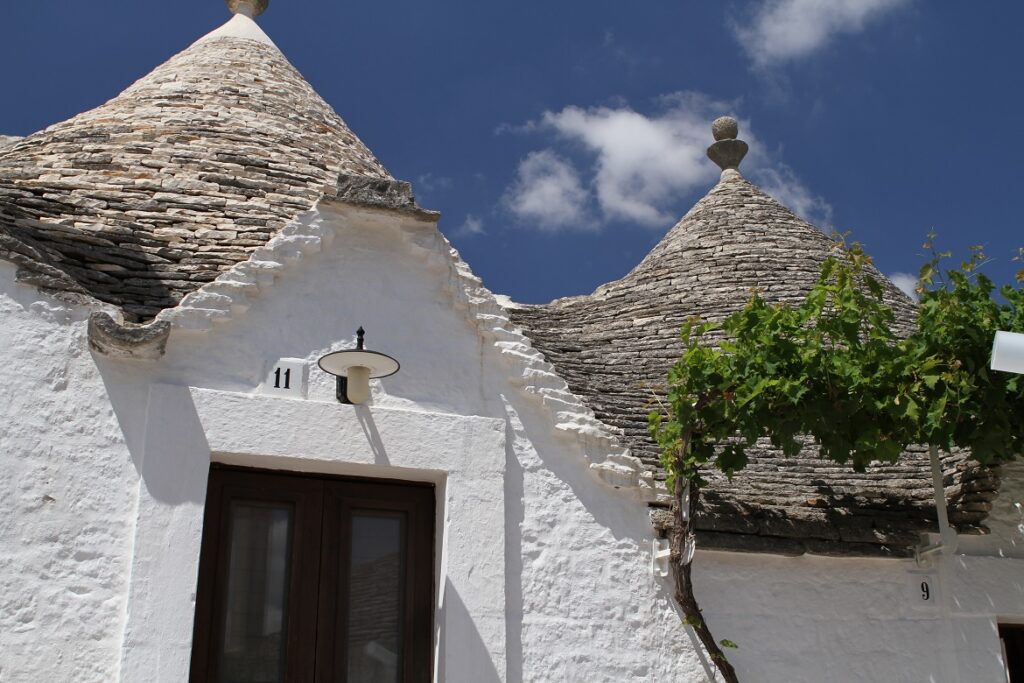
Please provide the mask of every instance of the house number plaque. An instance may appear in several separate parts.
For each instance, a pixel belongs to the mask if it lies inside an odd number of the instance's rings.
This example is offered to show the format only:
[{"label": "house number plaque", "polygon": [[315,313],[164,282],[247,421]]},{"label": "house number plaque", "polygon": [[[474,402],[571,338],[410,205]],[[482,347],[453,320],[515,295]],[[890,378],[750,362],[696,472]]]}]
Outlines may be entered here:
[{"label": "house number plaque", "polygon": [[939,584],[937,575],[932,572],[913,571],[908,573],[908,584],[910,601],[918,610],[929,610],[937,608],[939,601]]},{"label": "house number plaque", "polygon": [[281,359],[271,366],[270,370],[261,387],[261,393],[303,399],[307,396],[308,363],[304,360],[294,359]]}]

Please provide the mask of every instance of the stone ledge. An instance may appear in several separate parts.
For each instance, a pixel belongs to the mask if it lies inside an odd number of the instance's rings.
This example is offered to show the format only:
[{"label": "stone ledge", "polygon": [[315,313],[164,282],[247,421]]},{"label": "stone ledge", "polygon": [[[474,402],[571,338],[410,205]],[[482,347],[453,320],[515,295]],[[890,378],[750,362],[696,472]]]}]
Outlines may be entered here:
[{"label": "stone ledge", "polygon": [[423,209],[417,205],[410,183],[391,179],[341,174],[333,191],[325,195],[325,199],[366,208],[381,209],[415,215],[436,222],[440,217],[440,213]]},{"label": "stone ledge", "polygon": [[88,338],[90,349],[109,357],[124,359],[153,360],[160,358],[164,354],[171,327],[167,321],[157,321],[144,325],[117,322],[108,313],[96,312],[91,315],[88,322]]}]

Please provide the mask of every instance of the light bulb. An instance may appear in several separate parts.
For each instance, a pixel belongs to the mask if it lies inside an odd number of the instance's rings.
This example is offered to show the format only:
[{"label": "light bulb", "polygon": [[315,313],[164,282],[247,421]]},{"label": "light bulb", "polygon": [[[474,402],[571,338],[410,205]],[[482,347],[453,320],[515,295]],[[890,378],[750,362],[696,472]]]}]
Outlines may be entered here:
[{"label": "light bulb", "polygon": [[351,366],[347,372],[347,387],[346,394],[349,401],[354,404],[361,404],[366,402],[369,398],[370,393],[369,388],[370,368],[362,366]]}]

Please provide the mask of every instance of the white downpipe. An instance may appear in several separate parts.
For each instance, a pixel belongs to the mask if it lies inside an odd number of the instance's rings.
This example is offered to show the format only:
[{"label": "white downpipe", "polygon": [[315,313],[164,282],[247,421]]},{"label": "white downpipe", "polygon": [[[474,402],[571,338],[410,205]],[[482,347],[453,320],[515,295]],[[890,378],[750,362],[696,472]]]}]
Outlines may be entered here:
[{"label": "white downpipe", "polygon": [[943,483],[943,474],[937,446],[931,445],[929,450],[934,496],[938,520],[940,541],[918,549],[917,554],[919,558],[937,551],[944,549],[951,553],[956,551],[958,544],[958,533],[950,527]]}]

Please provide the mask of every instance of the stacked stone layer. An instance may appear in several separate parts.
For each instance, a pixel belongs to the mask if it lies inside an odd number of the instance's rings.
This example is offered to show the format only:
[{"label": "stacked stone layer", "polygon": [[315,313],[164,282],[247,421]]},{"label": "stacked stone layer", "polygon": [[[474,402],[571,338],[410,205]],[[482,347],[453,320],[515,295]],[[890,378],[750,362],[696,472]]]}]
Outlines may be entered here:
[{"label": "stacked stone layer", "polygon": [[[684,351],[678,334],[683,323],[694,314],[713,322],[742,307],[756,287],[770,300],[799,303],[817,279],[821,264],[834,249],[833,241],[731,170],[723,173],[722,180],[684,217],[630,274],[586,296],[557,300],[548,305],[515,307],[511,315],[578,396],[583,397],[601,421],[621,429],[632,451],[657,478],[663,478],[657,445],[647,435],[647,416],[655,395],[663,394],[668,368]],[[821,459],[811,444],[797,458],[788,458],[766,446],[755,453],[750,466],[731,480],[712,472],[698,524],[708,542],[717,547],[777,550],[781,547],[835,553],[905,553],[922,531],[934,528],[935,513],[928,456],[924,449],[913,448],[895,465],[874,467],[864,474]],[[975,528],[985,518],[999,483],[996,472],[975,467],[960,453],[944,458],[947,492],[953,502],[951,519],[965,529]],[[909,333],[915,318],[915,305],[887,281],[887,300],[897,313],[900,332]]]},{"label": "stacked stone layer", "polygon": [[285,224],[336,188],[340,175],[391,179],[384,168],[275,47],[255,40],[220,38],[201,41],[176,56],[102,106],[0,148],[0,256],[22,265],[25,280],[48,288],[81,292],[121,307],[129,321],[147,321],[266,244]]}]

